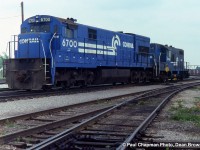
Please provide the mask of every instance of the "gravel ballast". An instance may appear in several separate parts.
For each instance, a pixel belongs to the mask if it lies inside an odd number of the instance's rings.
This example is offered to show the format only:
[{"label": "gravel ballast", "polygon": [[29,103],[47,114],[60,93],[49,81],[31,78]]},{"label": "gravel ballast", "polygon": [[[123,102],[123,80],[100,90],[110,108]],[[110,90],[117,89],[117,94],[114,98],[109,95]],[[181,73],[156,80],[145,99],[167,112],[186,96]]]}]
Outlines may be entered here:
[{"label": "gravel ballast", "polygon": [[153,89],[158,88],[167,87],[164,85],[152,85],[150,86],[135,86],[126,88],[112,89],[99,91],[83,93],[74,94],[58,96],[52,96],[39,98],[27,99],[6,102],[4,103],[0,103],[0,119],[29,113],[50,109],[65,106],[78,103],[90,101],[117,96],[122,95],[144,91]]},{"label": "gravel ballast", "polygon": [[[171,100],[167,105],[162,111],[153,124],[147,129],[146,133],[151,134],[154,136],[162,137],[163,138],[158,138],[155,140],[166,142],[166,141],[170,141],[177,142],[177,141],[182,142],[199,142],[200,145],[200,126],[191,121],[186,121],[174,120],[172,117],[174,112],[178,110],[179,108],[179,107],[189,109],[192,108],[200,107],[200,87],[197,88],[191,89],[182,92],[177,95],[173,98]],[[196,114],[196,115],[200,115],[200,114]],[[179,104],[180,106],[178,107]]]}]

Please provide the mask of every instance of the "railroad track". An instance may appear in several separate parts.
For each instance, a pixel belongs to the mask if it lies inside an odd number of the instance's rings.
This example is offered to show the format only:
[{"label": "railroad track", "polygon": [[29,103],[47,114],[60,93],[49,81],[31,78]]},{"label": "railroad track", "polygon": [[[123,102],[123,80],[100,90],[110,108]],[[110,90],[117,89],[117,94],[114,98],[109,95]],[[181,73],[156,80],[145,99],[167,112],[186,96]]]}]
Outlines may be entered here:
[{"label": "railroad track", "polygon": [[[0,102],[16,101],[17,100],[34,98],[50,96],[63,95],[73,94],[77,93],[86,92],[97,91],[109,89],[118,88],[123,88],[132,87],[133,85],[137,85],[146,86],[155,85],[159,83],[151,83],[143,84],[145,83],[140,83],[138,84],[131,84],[123,85],[119,84],[114,86],[110,84],[106,85],[96,85],[83,88],[77,87],[73,87],[67,90],[60,89],[60,88],[48,90],[47,91],[41,90],[32,91],[20,90],[13,90],[6,88],[0,88]],[[182,82],[186,82],[195,81],[199,79],[189,79]]]},{"label": "railroad track", "polygon": [[74,87],[67,90],[56,88],[58,89],[53,89],[45,91],[43,90],[30,91],[22,90],[11,90],[7,88],[0,88],[0,102],[16,101],[17,100],[26,99],[42,97],[52,96],[63,95],[67,95],[71,94],[82,93],[96,91],[104,90],[108,89],[119,88],[125,88],[133,86],[131,85],[119,85],[115,86],[109,85],[104,85],[100,86],[94,86],[82,88],[78,87]]},{"label": "railroad track", "polygon": [[138,96],[132,99],[129,99],[110,108],[102,112],[97,115],[85,120],[78,124],[40,143],[29,149],[92,149],[124,149],[128,148],[122,143],[133,143],[137,141],[141,134],[156,116],[173,95],[189,87],[199,85],[200,83],[184,85],[175,87],[166,88],[161,91],[159,90],[151,92],[146,93],[143,95]]},{"label": "railroad track", "polygon": [[[34,113],[28,114],[7,118],[0,120],[0,125],[4,133],[0,137],[0,145],[7,143],[12,147],[12,146],[20,148],[26,148],[31,146],[57,133],[67,128],[69,128],[79,123],[84,119],[92,116],[104,110],[108,109],[114,105],[123,101],[125,95],[121,96],[116,96],[111,98],[101,99],[94,101],[67,106],[38,112]],[[127,94],[126,93],[126,97],[133,97],[134,95],[138,95],[145,92],[137,92],[139,93]],[[41,138],[38,140],[36,140],[36,137]],[[50,130],[46,133],[44,130]],[[43,132],[43,136],[40,135],[41,132]],[[4,144],[3,149],[5,145]],[[31,134],[31,139],[30,137]]]},{"label": "railroad track", "polygon": [[[139,93],[135,93],[117,96],[104,99],[98,99],[100,100],[85,103],[72,105],[73,106],[68,106],[44,111],[28,114],[18,116],[9,118],[7,118],[0,120],[0,125],[2,129],[6,135],[3,134],[0,138],[0,144],[8,143],[10,141],[14,141],[15,139],[19,140],[22,135],[24,139],[27,139],[26,136],[32,134],[36,134],[48,129],[49,130],[56,127],[64,126],[66,123],[66,121],[71,121],[78,120],[77,123],[79,123],[80,122],[82,118],[86,118],[90,116],[90,117],[96,113],[99,112],[116,104],[124,101],[126,95],[126,98],[131,97],[138,95],[144,94],[144,92],[137,92]],[[22,142],[15,142],[11,144],[21,148],[24,147],[24,140],[20,141]],[[5,128],[5,126],[9,126],[9,130]],[[62,116],[60,120],[58,116]],[[45,135],[43,138],[44,140],[44,137],[50,137]],[[66,114],[65,118],[62,117]],[[68,117],[70,113],[71,117]],[[74,123],[70,124],[74,126]],[[10,131],[15,133],[9,133]],[[26,145],[31,145],[30,143]],[[153,90],[155,91],[159,90],[157,89],[158,90]],[[37,141],[41,141],[41,138],[40,140]],[[29,128],[31,129],[26,129]]]},{"label": "railroad track", "polygon": [[[72,126],[82,121],[81,119],[90,117],[103,110],[110,107],[115,104],[124,101],[126,95],[126,99],[127,97],[137,95],[142,93],[144,92],[141,92],[137,93],[107,98],[102,100],[102,99],[95,102],[88,102],[84,104],[77,104],[72,106],[63,107],[45,111],[38,112],[30,114],[7,118],[0,120],[0,127],[2,124],[6,124],[12,132],[15,132],[15,134],[10,134],[4,135],[0,137],[0,145],[6,143],[8,143],[8,141],[12,141],[16,144],[19,146],[17,147],[23,147],[27,144],[29,146],[36,144],[37,142],[33,143],[36,141],[41,142],[41,141],[50,136],[43,136],[42,140],[32,140],[33,142],[30,144],[24,143],[24,141],[28,139],[30,140],[30,138],[26,138],[27,135],[33,134],[37,134],[41,132],[45,129],[46,130],[51,130],[52,126],[55,127],[59,126],[68,120],[69,121],[71,120],[73,123],[70,125]],[[69,107],[72,109],[69,111],[73,111],[77,116],[71,116],[72,119],[68,116],[65,120],[59,119],[58,115],[59,116],[63,116],[63,114],[59,115],[60,111],[61,113],[66,112],[67,114],[66,110],[69,110]],[[96,109],[94,110],[89,109],[90,107],[94,107],[93,103],[96,103]],[[100,106],[100,102],[106,104],[106,106]],[[85,107],[81,109],[79,108],[85,106],[83,105],[88,105],[88,109]],[[18,131],[18,127],[21,126],[22,131]],[[13,130],[11,126],[15,127],[16,124],[17,128]],[[17,139],[17,142],[16,141],[14,142],[13,139]],[[84,115],[84,110],[89,110],[85,112],[85,114]],[[27,128],[31,128],[32,129],[28,130],[27,129]],[[172,87],[168,87],[169,90]],[[79,114],[81,110],[82,114]],[[9,132],[7,129],[5,132]],[[72,121],[76,119],[77,121]],[[97,110],[97,106],[98,104],[98,108]],[[69,128],[70,126],[66,127]],[[22,124],[25,123],[25,125]],[[24,126],[25,129],[23,129]],[[61,132],[61,130],[58,131]],[[32,136],[31,139],[33,139]],[[114,99],[116,100],[111,100]],[[55,121],[57,120],[58,122]],[[46,123],[48,122],[49,124]]]},{"label": "railroad track", "polygon": [[[90,102],[59,108],[54,109],[35,113],[24,115],[19,116],[11,118],[6,118],[2,120],[0,120],[0,124],[4,124],[4,128],[6,129],[6,126],[13,126],[13,129],[10,128],[10,129],[6,131],[4,130],[6,134],[0,137],[0,144],[8,143],[8,141],[12,143],[9,144],[18,148],[26,148],[30,146],[31,144],[36,143],[41,141],[39,140],[35,140],[34,137],[40,138],[43,139],[52,136],[52,134],[55,134],[62,131],[64,128],[68,128],[80,122],[84,119],[92,116],[105,110],[109,108],[121,100],[112,101],[108,101],[104,101],[94,102]],[[39,132],[43,132],[47,133],[46,134],[42,136],[38,134]],[[31,139],[30,139],[29,135],[32,135]],[[50,132],[45,132],[46,129]],[[9,134],[8,133],[8,132],[14,132]],[[29,143],[27,143],[27,138],[28,140]],[[19,141],[20,138],[20,143]],[[3,129],[3,125],[2,126]]]}]

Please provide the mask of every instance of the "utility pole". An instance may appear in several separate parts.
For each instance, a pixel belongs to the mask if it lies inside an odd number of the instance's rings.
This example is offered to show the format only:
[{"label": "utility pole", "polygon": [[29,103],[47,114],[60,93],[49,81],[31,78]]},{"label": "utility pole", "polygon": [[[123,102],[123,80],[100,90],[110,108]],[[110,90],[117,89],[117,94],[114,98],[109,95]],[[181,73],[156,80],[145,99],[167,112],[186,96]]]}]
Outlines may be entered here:
[{"label": "utility pole", "polygon": [[23,0],[21,3],[21,12],[22,22],[23,24],[24,18],[24,11]]}]

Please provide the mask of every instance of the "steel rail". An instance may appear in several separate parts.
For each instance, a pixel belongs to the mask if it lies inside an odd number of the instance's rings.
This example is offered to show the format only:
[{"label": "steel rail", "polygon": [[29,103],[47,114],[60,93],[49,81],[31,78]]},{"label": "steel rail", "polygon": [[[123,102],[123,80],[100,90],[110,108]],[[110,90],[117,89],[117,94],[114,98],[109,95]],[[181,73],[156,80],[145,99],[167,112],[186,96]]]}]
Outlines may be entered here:
[{"label": "steel rail", "polygon": [[[32,98],[39,96],[43,96],[62,95],[60,94],[64,95],[73,94],[77,92],[79,92],[80,94],[80,88],[76,87],[71,88],[66,93],[66,90],[54,89],[56,90],[45,91],[41,90],[37,91],[33,91],[19,90],[3,90],[2,92],[0,88],[0,102],[4,102],[11,101],[8,99],[11,99],[13,101],[14,98],[29,97],[34,97]],[[81,93],[84,92],[96,91],[97,90],[102,89],[106,87],[106,88],[111,89],[114,87],[110,85],[104,85],[102,86],[93,86],[82,89]],[[116,86],[113,88],[119,88],[122,86],[120,85]],[[131,85],[128,85],[124,87],[128,87]],[[131,93],[130,96],[132,95]],[[123,89],[123,86],[122,87]]]},{"label": "steel rail", "polygon": [[[47,91],[39,90],[34,91],[18,90],[14,90],[6,89],[1,91],[1,88],[0,91],[0,102],[6,102],[11,100],[12,102],[14,98],[16,98],[33,97],[33,98],[39,96],[47,96],[63,95],[67,95],[77,93],[89,92],[94,91],[105,90],[105,88],[108,89],[119,88],[123,87],[122,88],[130,87],[130,85],[126,85],[124,86],[120,85],[112,87],[114,86],[110,85],[103,85],[99,86],[92,85],[94,86],[91,86],[84,88],[77,87],[73,87],[68,90],[59,89],[52,89]],[[129,94],[132,95],[132,94],[133,93]]]},{"label": "steel rail", "polygon": [[[29,150],[38,149],[46,149],[50,147],[56,143],[62,142],[62,140],[68,137],[69,137],[81,129],[92,123],[97,122],[95,121],[99,120],[105,116],[106,116],[115,110],[118,109],[123,106],[128,105],[126,104],[137,102],[142,99],[149,98],[149,95],[145,93],[146,94],[142,94],[132,99],[126,100],[126,101],[116,105],[109,109],[87,120],[79,124],[72,127],[73,128],[68,129],[65,131],[50,138],[49,139],[42,142],[36,145],[29,149]],[[161,93],[157,94],[155,93],[151,95],[152,97],[158,95],[162,94]],[[154,112],[157,112],[157,110],[154,110]],[[163,91],[162,93],[167,93]],[[162,106],[162,104],[158,105],[161,106]],[[151,93],[153,92],[149,92],[149,94]],[[180,89],[180,88],[181,87],[177,88]],[[164,101],[161,102],[164,103]],[[198,85],[200,84],[199,82]],[[150,118],[152,117],[147,117]],[[194,84],[193,86],[195,86]],[[153,114],[152,116],[154,116]],[[144,126],[143,124],[142,126]]]},{"label": "steel rail", "polygon": [[72,118],[67,118],[60,120],[49,123],[44,124],[36,127],[34,127],[24,130],[13,133],[3,136],[0,137],[0,144],[3,144],[8,142],[6,141],[10,141],[18,137],[25,136],[32,134],[36,132],[38,133],[44,131],[44,129],[46,130],[50,130],[50,129],[58,127],[63,125],[67,123],[65,122],[72,122],[78,120],[79,120],[88,116],[92,115],[97,114],[110,108],[111,107],[105,107],[107,108],[103,108],[96,110],[92,111],[82,114],[71,117]]},{"label": "steel rail", "polygon": [[[166,93],[168,92],[164,91],[158,94],[154,92],[159,91],[157,90],[154,91],[152,92],[152,91],[148,92],[127,100],[118,104],[107,110],[91,118],[69,129],[51,138],[40,143],[29,149],[29,150],[38,149],[46,149],[47,146],[49,146],[54,143],[61,140],[66,137],[74,133],[80,129],[100,119],[110,113],[117,109],[118,109],[123,106],[129,104],[127,103],[135,102],[135,103],[142,99],[149,98],[149,93],[151,96],[155,96]],[[150,93],[154,93],[152,94]]]},{"label": "steel rail", "polygon": [[159,89],[150,90],[139,92],[127,94],[123,94],[118,96],[113,96],[100,99],[90,101],[86,102],[76,103],[78,104],[73,104],[66,106],[59,107],[46,110],[44,110],[36,112],[25,114],[20,115],[16,116],[8,117],[0,119],[0,124],[3,124],[9,121],[9,122],[13,122],[17,120],[23,119],[27,119],[35,117],[41,115],[45,115],[47,114],[56,112],[62,110],[71,108],[78,107],[82,105],[87,105],[95,103],[103,102],[108,101],[113,99],[117,99],[125,97],[133,96],[138,95],[143,93],[143,95],[147,94],[152,91],[156,92],[157,91],[164,89],[162,88],[157,88]]},{"label": "steel rail", "polygon": [[[62,110],[72,109],[77,107],[86,106],[91,105],[89,104],[103,103],[108,101],[112,101],[112,99],[118,99],[119,97],[123,97],[124,95],[122,96],[112,97],[102,99],[98,99],[98,100],[81,103],[71,105],[57,108],[52,109],[48,110],[41,111],[28,114],[26,114],[18,116],[11,117],[0,120],[0,124],[3,124],[8,122],[10,123],[16,121],[16,120],[29,119],[33,118],[33,119],[38,116],[53,114],[53,115],[58,112]],[[32,133],[40,131],[42,132],[44,128],[46,129],[50,129],[50,126],[56,127],[58,123],[59,124],[62,124],[60,123],[67,121],[66,120],[55,122],[54,122],[51,124],[45,124],[35,127],[34,128],[22,131],[16,132],[13,134],[8,134],[4,136],[0,137],[0,144],[8,143],[4,141],[10,141],[17,137],[22,136],[30,135]],[[144,93],[144,92],[140,92],[134,93],[131,94],[132,96],[137,95],[143,93],[142,95],[146,95],[150,92],[154,91],[158,91],[161,89],[154,89]],[[128,94],[124,96],[130,96],[130,94]],[[74,119],[78,119],[77,117]],[[94,113],[93,111],[92,113]],[[110,109],[110,106],[109,107]]]},{"label": "steel rail", "polygon": [[147,126],[152,122],[162,109],[169,101],[173,96],[182,91],[189,88],[200,85],[200,83],[192,85],[190,85],[186,87],[184,87],[175,91],[165,98],[157,107],[138,127],[121,145],[116,149],[119,150],[124,150],[128,147],[124,146],[124,143],[128,143],[135,142],[134,139],[136,140],[137,139],[137,135],[146,129]]}]

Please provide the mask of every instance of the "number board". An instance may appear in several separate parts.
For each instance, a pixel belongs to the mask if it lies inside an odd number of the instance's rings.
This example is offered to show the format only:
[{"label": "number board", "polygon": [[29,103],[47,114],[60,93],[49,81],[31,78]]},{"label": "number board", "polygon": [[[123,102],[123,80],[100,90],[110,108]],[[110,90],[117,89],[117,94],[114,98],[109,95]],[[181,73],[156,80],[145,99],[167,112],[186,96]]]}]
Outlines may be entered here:
[{"label": "number board", "polygon": [[50,22],[51,20],[51,18],[49,17],[44,17],[40,18],[30,18],[28,21],[28,23],[32,23],[43,22]]}]

